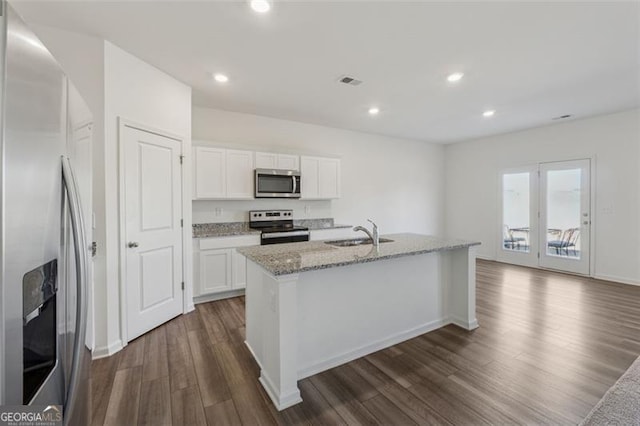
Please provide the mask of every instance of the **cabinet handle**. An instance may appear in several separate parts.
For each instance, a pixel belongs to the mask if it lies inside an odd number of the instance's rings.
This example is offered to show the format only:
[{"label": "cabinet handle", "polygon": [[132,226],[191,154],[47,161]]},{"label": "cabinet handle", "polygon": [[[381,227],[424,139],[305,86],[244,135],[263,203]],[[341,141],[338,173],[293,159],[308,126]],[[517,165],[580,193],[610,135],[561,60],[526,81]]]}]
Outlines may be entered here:
[{"label": "cabinet handle", "polygon": [[139,243],[137,242],[129,242],[128,245],[129,248],[137,248],[139,245]]}]

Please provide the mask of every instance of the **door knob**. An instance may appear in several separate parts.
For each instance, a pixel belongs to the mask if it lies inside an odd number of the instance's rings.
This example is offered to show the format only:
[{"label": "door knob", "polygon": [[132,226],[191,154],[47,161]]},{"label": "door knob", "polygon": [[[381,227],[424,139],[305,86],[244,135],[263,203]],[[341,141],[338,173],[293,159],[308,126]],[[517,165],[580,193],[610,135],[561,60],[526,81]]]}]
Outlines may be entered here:
[{"label": "door knob", "polygon": [[129,242],[128,245],[129,248],[137,248],[139,246],[138,242]]}]

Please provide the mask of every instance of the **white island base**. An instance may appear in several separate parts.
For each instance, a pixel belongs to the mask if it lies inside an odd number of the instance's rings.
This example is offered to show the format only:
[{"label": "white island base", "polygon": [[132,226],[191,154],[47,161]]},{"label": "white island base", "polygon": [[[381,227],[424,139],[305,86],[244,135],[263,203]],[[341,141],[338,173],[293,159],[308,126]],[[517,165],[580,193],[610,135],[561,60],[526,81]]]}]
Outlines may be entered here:
[{"label": "white island base", "polygon": [[468,330],[478,327],[475,311],[475,246],[440,251],[276,276],[249,259],[247,263],[246,317],[246,343],[261,368],[260,381],[279,411],[302,401],[297,384],[299,380],[449,324],[454,324]]}]

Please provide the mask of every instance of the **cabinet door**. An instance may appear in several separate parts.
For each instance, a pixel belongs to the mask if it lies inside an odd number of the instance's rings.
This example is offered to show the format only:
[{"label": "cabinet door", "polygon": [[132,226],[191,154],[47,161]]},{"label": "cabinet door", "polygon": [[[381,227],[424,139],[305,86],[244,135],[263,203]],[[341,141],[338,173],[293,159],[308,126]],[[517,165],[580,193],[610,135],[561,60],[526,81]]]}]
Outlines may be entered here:
[{"label": "cabinet door", "polygon": [[200,290],[199,294],[202,295],[224,291],[229,291],[232,287],[232,249],[222,249],[220,250],[209,250],[200,252]]},{"label": "cabinet door", "polygon": [[225,153],[224,149],[204,147],[195,147],[193,158],[194,190],[193,199],[218,199],[226,197],[226,180]]},{"label": "cabinet door", "polygon": [[308,199],[319,199],[319,159],[314,157],[306,157],[302,156],[300,161],[301,169],[301,198]]},{"label": "cabinet door", "polygon": [[230,150],[226,150],[226,198],[233,199],[249,199],[254,198],[253,177],[253,152],[249,151]]},{"label": "cabinet door", "polygon": [[319,159],[319,198],[326,199],[340,198],[340,159]]},{"label": "cabinet door", "polygon": [[287,170],[300,170],[299,157],[294,155],[278,154],[277,157],[277,168]]},{"label": "cabinet door", "polygon": [[238,252],[234,249],[232,254],[233,274],[233,283],[232,285],[233,289],[241,289],[246,287],[246,257]]},{"label": "cabinet door", "polygon": [[273,153],[255,152],[255,168],[272,169],[279,168],[277,165],[277,154]]}]

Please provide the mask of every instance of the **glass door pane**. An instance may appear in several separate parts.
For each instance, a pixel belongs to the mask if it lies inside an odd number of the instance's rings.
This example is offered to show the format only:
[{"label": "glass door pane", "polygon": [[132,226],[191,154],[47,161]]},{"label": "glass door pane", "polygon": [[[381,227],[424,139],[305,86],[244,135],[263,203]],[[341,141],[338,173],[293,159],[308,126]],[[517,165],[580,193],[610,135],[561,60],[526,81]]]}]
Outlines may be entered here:
[{"label": "glass door pane", "polygon": [[502,250],[530,252],[530,172],[524,173],[512,173],[503,175],[503,219],[502,228],[503,232],[502,245]]},{"label": "glass door pane", "polygon": [[540,199],[541,204],[540,215],[540,239],[541,243],[540,258],[540,266],[555,269],[583,274],[589,274],[589,267],[590,227],[591,223],[590,212],[590,160],[577,160],[564,162],[544,163],[540,165],[540,186],[541,190]]},{"label": "glass door pane", "polygon": [[538,224],[537,220],[538,198],[537,165],[506,170],[500,174],[500,220],[498,225],[499,231],[498,235],[497,260],[504,262],[534,267],[538,265]]},{"label": "glass door pane", "polygon": [[546,213],[547,218],[546,239],[546,250],[548,256],[570,257],[579,259],[581,255],[580,246],[581,198],[580,184],[581,180],[581,168],[562,170],[547,170]]}]

